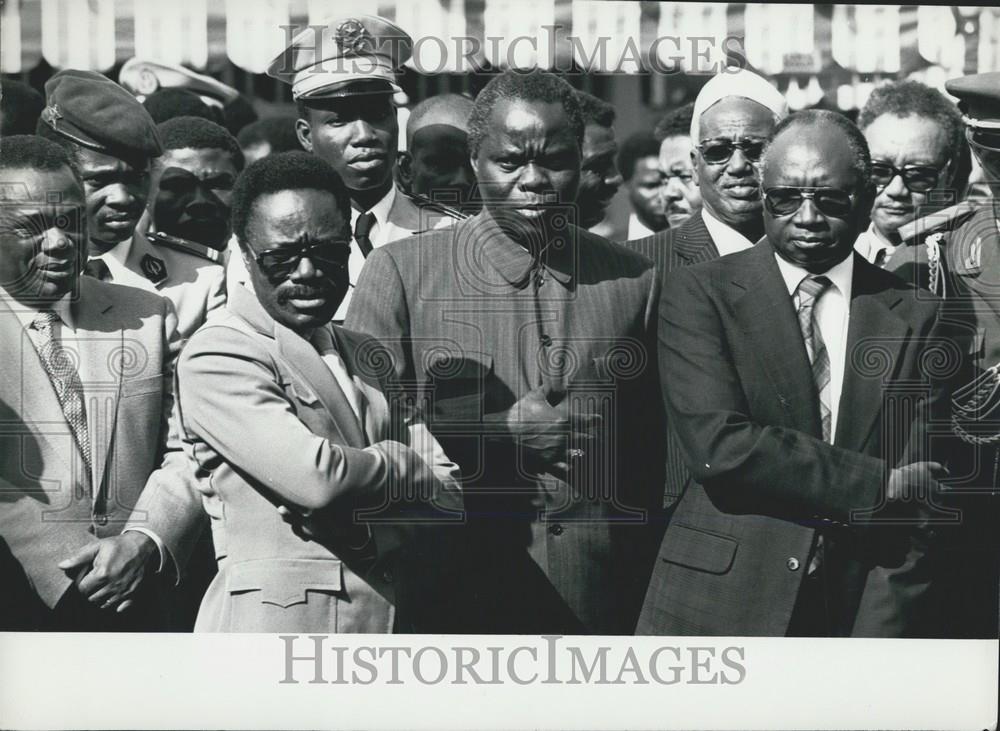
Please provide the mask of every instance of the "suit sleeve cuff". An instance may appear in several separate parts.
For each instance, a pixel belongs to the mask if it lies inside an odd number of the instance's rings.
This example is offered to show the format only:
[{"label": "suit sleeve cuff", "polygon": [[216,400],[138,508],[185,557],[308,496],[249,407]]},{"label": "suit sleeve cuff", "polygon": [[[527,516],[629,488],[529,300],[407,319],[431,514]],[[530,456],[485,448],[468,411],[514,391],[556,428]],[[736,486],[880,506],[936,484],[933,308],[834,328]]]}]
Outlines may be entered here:
[{"label": "suit sleeve cuff", "polygon": [[[124,529],[123,533],[131,531],[140,533],[150,538],[156,546],[159,557],[159,563],[155,573],[159,574],[162,573],[168,564],[174,566],[176,565],[169,551],[159,536],[154,532],[146,528],[132,526]],[[179,583],[179,572],[176,575],[176,583]]]}]

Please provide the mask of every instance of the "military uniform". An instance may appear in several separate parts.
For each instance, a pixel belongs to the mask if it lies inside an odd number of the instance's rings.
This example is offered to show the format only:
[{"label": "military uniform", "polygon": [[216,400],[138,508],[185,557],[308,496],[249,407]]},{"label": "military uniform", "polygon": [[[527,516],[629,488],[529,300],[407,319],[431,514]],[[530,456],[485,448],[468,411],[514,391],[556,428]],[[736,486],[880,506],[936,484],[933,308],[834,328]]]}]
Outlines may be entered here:
[{"label": "military uniform", "polygon": [[[953,391],[951,425],[940,425],[939,432],[951,431],[953,442],[947,458],[953,492],[945,498],[962,510],[962,525],[939,532],[943,552],[934,585],[943,605],[941,635],[950,638],[997,638],[1000,585],[1000,408],[1000,208],[995,200],[978,203],[968,202],[915,222],[904,232],[920,242],[916,248],[928,256],[928,285],[944,298],[941,318],[952,325],[964,364]],[[953,79],[945,84],[948,92],[959,99],[970,139],[978,129],[1000,131],[1000,72]],[[984,154],[972,144],[974,154]]]},{"label": "military uniform", "polygon": [[[373,94],[401,94],[401,89],[397,83],[397,72],[412,54],[412,39],[404,30],[380,17],[366,14],[336,19],[320,30],[319,38],[311,26],[294,37],[289,45],[269,66],[267,74],[291,85],[293,98],[308,105],[323,100]],[[382,198],[366,211],[352,209],[351,228],[355,235],[348,263],[349,278],[352,288],[357,283],[366,258],[373,249],[422,231],[449,226],[462,215],[448,208],[403,193],[392,184]],[[234,260],[231,246],[228,278],[231,283],[247,276],[240,260]],[[334,317],[334,321],[344,321],[353,291],[349,289]]]},{"label": "military uniform", "polygon": [[169,238],[159,239],[155,245],[144,231],[145,216],[132,237],[103,255],[90,259],[104,261],[108,269],[108,276],[99,278],[119,284],[136,287],[157,293],[171,301],[177,313],[179,334],[185,342],[206,320],[209,313],[225,306],[227,292],[222,253],[196,243]]}]

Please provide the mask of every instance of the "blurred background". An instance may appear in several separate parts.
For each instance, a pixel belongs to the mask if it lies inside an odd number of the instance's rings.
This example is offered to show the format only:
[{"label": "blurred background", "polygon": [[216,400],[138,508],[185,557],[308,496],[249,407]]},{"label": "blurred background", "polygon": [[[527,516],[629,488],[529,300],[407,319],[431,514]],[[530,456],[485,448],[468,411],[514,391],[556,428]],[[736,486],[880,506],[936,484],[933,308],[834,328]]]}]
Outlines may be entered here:
[{"label": "blurred background", "polygon": [[[570,83],[610,102],[617,109],[617,138],[652,127],[665,112],[691,100],[721,62],[749,66],[770,77],[785,94],[792,109],[821,107],[855,113],[879,81],[912,77],[942,90],[946,78],[1000,69],[1000,8],[992,6],[840,5],[643,2],[580,0],[111,0],[0,0],[0,70],[5,78],[21,80],[40,90],[54,71],[68,67],[98,70],[117,80],[120,66],[132,57],[186,66],[240,90],[262,118],[292,111],[290,88],[263,73],[298,28],[353,14],[378,14],[397,23],[416,40],[415,55],[403,74],[404,107],[444,91],[476,93],[498,67],[539,65],[562,72]],[[610,211],[614,219],[628,214],[622,192]]]}]

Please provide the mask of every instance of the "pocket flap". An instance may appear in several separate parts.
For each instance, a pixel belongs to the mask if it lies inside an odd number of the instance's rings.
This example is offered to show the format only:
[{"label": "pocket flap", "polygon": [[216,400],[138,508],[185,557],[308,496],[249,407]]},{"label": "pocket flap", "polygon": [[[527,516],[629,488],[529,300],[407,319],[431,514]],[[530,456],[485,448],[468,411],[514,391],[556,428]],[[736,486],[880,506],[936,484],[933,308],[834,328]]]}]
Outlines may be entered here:
[{"label": "pocket flap", "polygon": [[150,393],[162,393],[164,386],[164,379],[162,375],[156,375],[140,378],[123,380],[121,387],[121,396],[125,397],[145,394]]},{"label": "pocket flap", "polygon": [[343,590],[342,567],[340,560],[314,559],[264,559],[237,563],[228,568],[227,589],[229,593],[261,591],[260,601],[286,608],[298,603],[306,603],[308,591],[338,592]]},{"label": "pocket flap", "polygon": [[668,525],[661,548],[660,556],[664,561],[715,574],[724,574],[731,568],[738,545],[737,541],[732,538],[708,532],[681,524]]}]

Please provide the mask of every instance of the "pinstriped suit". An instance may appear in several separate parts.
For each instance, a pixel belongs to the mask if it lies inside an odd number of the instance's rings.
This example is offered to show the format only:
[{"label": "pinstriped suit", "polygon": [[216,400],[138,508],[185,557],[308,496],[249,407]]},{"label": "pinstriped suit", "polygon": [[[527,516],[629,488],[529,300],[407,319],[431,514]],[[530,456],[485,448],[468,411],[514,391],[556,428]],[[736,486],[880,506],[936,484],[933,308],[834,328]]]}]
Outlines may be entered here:
[{"label": "pinstriped suit", "polygon": [[[662,283],[670,272],[675,269],[719,258],[718,250],[700,212],[696,212],[679,227],[665,230],[644,238],[625,242],[624,245],[654,261]],[[677,500],[691,476],[684,463],[676,435],[673,430],[668,428],[666,444],[666,481],[664,495],[664,506],[670,506]]]},{"label": "pinstriped suit", "polygon": [[926,381],[924,357],[936,322],[939,301],[927,292],[919,296],[901,280],[855,256],[846,368],[834,445],[822,441],[818,402],[799,326],[770,244],[765,241],[746,251],[672,273],[665,284],[660,323],[661,377],[670,420],[694,479],[685,486],[663,540],[637,630],[639,634],[783,636],[789,631],[817,527],[836,539],[839,556],[827,593],[837,610],[832,634],[863,636],[905,636],[928,631],[915,623],[929,613],[927,546],[894,528],[848,529],[851,510],[876,506],[889,468],[928,457],[915,452],[920,446],[921,412],[887,410],[882,398],[894,386]]},{"label": "pinstriped suit", "polygon": [[[655,331],[658,283],[649,260],[581,229],[570,229],[576,239],[552,249],[544,267],[533,271],[531,254],[503,233],[487,212],[447,228],[377,248],[366,261],[346,322],[349,329],[374,335],[391,349],[397,377],[428,401],[429,424],[451,458],[462,467],[470,529],[480,550],[463,545],[464,566],[450,568],[444,580],[467,599],[467,608],[459,609],[442,631],[630,633],[645,585],[654,548],[648,524],[636,523],[632,508],[651,509],[660,503],[662,452],[661,410],[647,407],[657,393]],[[487,439],[489,414],[502,412],[543,382],[565,392],[576,410],[603,414],[605,438],[587,450],[587,459],[567,480],[523,466],[523,458],[508,441]]]}]

